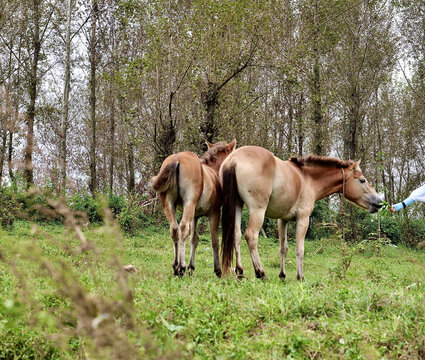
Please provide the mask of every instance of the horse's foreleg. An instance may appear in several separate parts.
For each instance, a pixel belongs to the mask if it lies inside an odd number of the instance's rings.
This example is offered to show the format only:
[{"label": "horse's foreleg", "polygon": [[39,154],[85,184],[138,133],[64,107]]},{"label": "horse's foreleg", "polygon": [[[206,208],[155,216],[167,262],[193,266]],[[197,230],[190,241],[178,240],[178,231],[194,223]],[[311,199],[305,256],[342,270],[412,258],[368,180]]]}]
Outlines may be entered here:
[{"label": "horse's foreleg", "polygon": [[235,244],[236,262],[236,266],[235,271],[238,276],[242,276],[243,274],[243,269],[241,259],[241,254],[240,247],[242,234],[241,231],[241,224],[242,208],[243,204],[237,204],[236,208],[235,221]]},{"label": "horse's foreleg", "polygon": [[214,270],[215,274],[220,278],[222,273],[221,270],[219,256],[219,230],[220,214],[220,210],[213,212],[209,215],[209,219],[211,239],[211,243],[213,255],[214,266]]},{"label": "horse's foreleg", "polygon": [[281,268],[279,276],[279,278],[284,279],[286,278],[285,261],[286,256],[288,251],[287,236],[287,230],[288,222],[278,219],[278,228],[280,243]]},{"label": "horse's foreleg", "polygon": [[250,216],[245,235],[250,253],[255,272],[257,278],[264,278],[265,274],[261,263],[257,248],[259,232],[262,226],[264,219],[265,209],[257,209],[253,211],[250,210]]},{"label": "horse's foreleg", "polygon": [[185,241],[189,234],[190,225],[194,217],[195,212],[196,202],[192,202],[184,206],[182,219],[179,226],[178,249],[178,272],[180,276],[184,275],[186,269],[185,254]]},{"label": "horse's foreleg", "polygon": [[296,249],[297,271],[297,279],[301,281],[305,280],[304,279],[303,270],[304,247],[304,242],[309,222],[309,216],[301,217],[297,218],[296,225]]},{"label": "horse's foreleg", "polygon": [[178,236],[179,230],[176,215],[176,211],[174,207],[164,198],[163,201],[163,206],[164,212],[170,225],[170,235],[172,239],[174,247],[174,259],[173,263],[174,275],[178,275]]},{"label": "horse's foreleg", "polygon": [[192,275],[195,269],[195,254],[197,246],[199,242],[199,236],[197,230],[197,226],[198,218],[194,217],[191,223],[191,227],[190,232],[191,234],[190,239],[191,249],[191,253],[190,262],[188,268],[189,274]]}]

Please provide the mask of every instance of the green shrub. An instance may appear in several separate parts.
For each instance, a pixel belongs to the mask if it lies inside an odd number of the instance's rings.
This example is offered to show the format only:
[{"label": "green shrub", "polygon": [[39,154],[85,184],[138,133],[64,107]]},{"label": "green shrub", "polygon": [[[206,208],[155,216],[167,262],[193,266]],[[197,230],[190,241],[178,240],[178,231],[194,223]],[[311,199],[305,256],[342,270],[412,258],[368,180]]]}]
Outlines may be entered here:
[{"label": "green shrub", "polygon": [[399,224],[395,217],[381,217],[381,231],[390,239],[393,244],[397,244],[400,243],[401,239],[401,229]]},{"label": "green shrub", "polygon": [[22,192],[17,192],[15,196],[20,205],[25,216],[29,218],[34,221],[43,221],[50,220],[43,214],[39,211],[41,207],[48,207],[47,203],[47,199],[52,197],[47,194],[40,192],[34,192],[20,191]]},{"label": "green shrub", "polygon": [[11,227],[19,213],[19,207],[13,197],[13,194],[9,190],[4,188],[0,188],[0,223],[1,227]]},{"label": "green shrub", "polygon": [[[349,242],[354,243],[368,239],[370,234],[375,234],[378,230],[378,225],[377,216],[373,215],[361,208],[355,205],[346,202],[345,207],[345,240]],[[337,221],[340,225],[343,221],[343,215],[339,211],[337,217]]]},{"label": "green shrub", "polygon": [[91,224],[97,224],[102,223],[102,211],[103,205],[99,198],[93,198],[90,194],[86,192],[81,191],[71,196],[68,200],[68,203],[70,208],[75,211],[80,211],[86,213],[89,220]]},{"label": "green shrub", "polygon": [[9,187],[1,189],[5,195],[9,198],[9,202],[14,204],[15,209],[20,210],[15,212],[15,217],[20,218],[29,219],[33,221],[44,221],[51,220],[51,217],[47,216],[45,211],[40,211],[41,208],[49,208],[48,199],[53,199],[54,197],[51,192],[46,190],[34,189],[27,190],[15,184],[13,184]]},{"label": "green shrub", "polygon": [[413,247],[417,247],[420,242],[424,241],[425,233],[425,221],[422,219],[409,219],[407,218],[401,221],[401,238],[403,242],[409,246]]},{"label": "green shrub", "polygon": [[306,236],[310,240],[319,240],[323,238],[327,238],[333,234],[333,229],[325,226],[319,226],[325,223],[330,223],[334,221],[335,217],[334,212],[330,208],[328,200],[324,199],[316,202],[312,213],[310,217],[309,225]]},{"label": "green shrub", "polygon": [[122,196],[114,194],[110,194],[108,197],[108,205],[112,212],[112,213],[116,219],[117,218],[127,206],[127,200]]},{"label": "green shrub", "polygon": [[145,214],[140,207],[133,203],[133,204],[127,202],[125,206],[117,217],[117,220],[122,230],[131,234],[134,234],[136,231],[141,229],[146,226],[155,224],[155,220],[151,217]]}]

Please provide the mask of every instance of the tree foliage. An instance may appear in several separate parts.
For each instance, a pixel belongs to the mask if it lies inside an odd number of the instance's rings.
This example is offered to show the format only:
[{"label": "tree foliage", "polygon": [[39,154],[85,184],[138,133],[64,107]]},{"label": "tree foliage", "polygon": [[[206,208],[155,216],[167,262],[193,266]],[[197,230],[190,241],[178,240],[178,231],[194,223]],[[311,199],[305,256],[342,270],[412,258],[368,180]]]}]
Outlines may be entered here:
[{"label": "tree foliage", "polygon": [[[138,183],[146,184],[167,155],[186,149],[202,154],[205,141],[237,139],[239,145],[252,144],[266,147],[282,158],[297,154],[318,153],[345,158],[362,159],[362,169],[390,202],[402,197],[424,181],[424,129],[423,124],[425,81],[423,4],[409,1],[389,2],[381,0],[357,1],[326,0],[266,1],[222,1],[208,0],[180,1],[98,0],[93,2],[48,0],[27,0],[19,2],[2,0],[0,19],[0,178],[3,183],[14,183],[16,174],[24,174],[28,182],[43,185],[47,179],[68,191],[88,190],[124,194],[134,192]],[[67,14],[70,6],[74,7],[70,18]]]}]

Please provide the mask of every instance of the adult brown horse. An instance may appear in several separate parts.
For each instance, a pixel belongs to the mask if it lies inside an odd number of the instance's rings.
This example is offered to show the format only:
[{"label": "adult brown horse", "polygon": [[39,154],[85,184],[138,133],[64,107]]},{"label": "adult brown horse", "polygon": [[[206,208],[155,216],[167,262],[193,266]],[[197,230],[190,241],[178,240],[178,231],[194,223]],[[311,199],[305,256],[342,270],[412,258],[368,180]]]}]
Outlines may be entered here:
[{"label": "adult brown horse", "polygon": [[[220,209],[222,202],[222,193],[218,178],[219,169],[223,161],[235,148],[236,140],[228,144],[222,142],[215,144],[207,143],[209,150],[200,158],[192,152],[181,152],[170,156],[165,159],[157,176],[151,179],[153,189],[159,193],[162,200],[164,212],[170,224],[170,234],[174,244],[174,260],[173,264],[174,274],[182,276],[186,270],[185,255],[185,242],[190,230],[191,256],[188,270],[191,275],[195,268],[195,253],[199,240],[197,229],[198,217],[207,216],[210,224],[211,239],[214,262],[214,271],[219,278],[221,274],[219,255],[219,231]],[[180,224],[177,223],[176,208],[182,209],[183,213]]]},{"label": "adult brown horse", "polygon": [[222,265],[224,273],[228,271],[233,259],[233,248],[236,252],[236,273],[241,276],[243,271],[240,254],[241,228],[241,212],[244,203],[248,207],[250,215],[245,235],[256,275],[259,279],[265,276],[257,250],[258,235],[265,217],[278,219],[281,265],[280,278],[286,278],[285,259],[288,250],[287,239],[287,225],[289,220],[296,220],[296,242],[297,280],[303,280],[304,241],[309,222],[309,217],[313,210],[316,201],[334,193],[343,192],[346,199],[374,213],[380,206],[381,200],[363,175],[359,167],[359,162],[344,161],[334,158],[314,156],[292,158],[288,161],[282,161],[264,148],[253,146],[246,146],[238,149],[225,159],[220,169],[220,180],[225,195],[223,204],[222,225]]}]

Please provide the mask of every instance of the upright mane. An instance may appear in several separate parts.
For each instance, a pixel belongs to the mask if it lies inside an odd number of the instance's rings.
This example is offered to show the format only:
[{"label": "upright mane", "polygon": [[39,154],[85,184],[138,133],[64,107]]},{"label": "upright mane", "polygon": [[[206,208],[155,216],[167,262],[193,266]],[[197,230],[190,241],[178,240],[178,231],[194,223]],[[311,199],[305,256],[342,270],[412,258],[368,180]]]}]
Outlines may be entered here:
[{"label": "upright mane", "polygon": [[313,155],[309,155],[305,157],[298,156],[294,156],[289,159],[292,162],[301,167],[303,166],[314,167],[337,168],[347,168],[353,165],[354,161],[350,160],[346,161],[331,157]]},{"label": "upright mane", "polygon": [[224,142],[218,142],[218,143],[213,146],[213,147],[208,149],[208,151],[201,156],[201,162],[206,164],[213,163],[217,160],[217,154],[221,152],[225,152],[226,150],[226,145],[228,145]]}]

